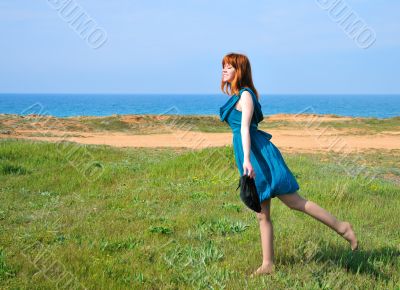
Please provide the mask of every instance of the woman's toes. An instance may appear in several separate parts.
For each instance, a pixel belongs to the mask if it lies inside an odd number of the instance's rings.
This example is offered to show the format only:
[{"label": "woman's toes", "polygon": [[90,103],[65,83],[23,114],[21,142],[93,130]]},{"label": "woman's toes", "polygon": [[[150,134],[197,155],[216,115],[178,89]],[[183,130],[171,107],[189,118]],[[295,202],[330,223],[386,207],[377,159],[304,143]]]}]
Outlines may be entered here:
[{"label": "woman's toes", "polygon": [[260,266],[256,271],[252,273],[250,277],[253,277],[259,275],[265,274],[269,274],[273,273],[275,269],[274,264],[264,264]]},{"label": "woman's toes", "polygon": [[342,222],[343,225],[341,230],[340,233],[350,244],[353,251],[357,250],[358,246],[358,242],[355,234],[350,223],[348,222]]}]

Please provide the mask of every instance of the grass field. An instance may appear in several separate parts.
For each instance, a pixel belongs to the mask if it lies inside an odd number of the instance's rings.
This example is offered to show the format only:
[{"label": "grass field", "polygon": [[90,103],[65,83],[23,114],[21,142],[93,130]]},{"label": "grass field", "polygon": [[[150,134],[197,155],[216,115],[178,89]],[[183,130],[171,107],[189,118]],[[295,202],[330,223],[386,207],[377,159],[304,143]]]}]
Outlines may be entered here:
[{"label": "grass field", "polygon": [[[104,146],[86,146],[73,143],[53,143],[10,140],[2,139],[0,145],[0,289],[53,289],[65,287],[71,289],[321,289],[400,289],[400,240],[398,216],[400,207],[400,174],[397,167],[400,162],[400,150],[368,152],[362,155],[347,156],[347,162],[338,162],[341,156],[330,154],[284,154],[285,159],[300,184],[299,194],[319,204],[339,218],[352,222],[360,243],[360,250],[353,254],[348,243],[327,227],[302,213],[288,209],[277,199],[273,199],[271,210],[275,239],[276,275],[253,278],[247,276],[261,264],[261,249],[258,225],[255,215],[243,206],[236,190],[238,173],[235,165],[232,147],[210,148],[199,151],[179,149],[121,149]],[[375,178],[371,180],[360,175],[350,175],[347,169],[364,166]]]}]

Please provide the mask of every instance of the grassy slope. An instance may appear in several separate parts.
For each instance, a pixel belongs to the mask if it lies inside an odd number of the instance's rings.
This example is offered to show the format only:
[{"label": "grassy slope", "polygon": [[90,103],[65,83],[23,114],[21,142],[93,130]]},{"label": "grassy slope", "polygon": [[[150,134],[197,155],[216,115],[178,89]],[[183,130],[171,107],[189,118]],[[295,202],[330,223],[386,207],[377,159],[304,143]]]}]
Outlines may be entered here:
[{"label": "grassy slope", "polygon": [[[225,123],[220,121],[219,116],[185,115],[116,115],[101,117],[78,117],[60,118],[40,116],[36,117],[32,117],[13,115],[0,115],[0,130],[29,129],[40,129],[46,131],[54,128],[63,131],[107,132],[124,132],[134,134],[142,134],[165,133],[170,130],[179,129],[208,132],[231,132],[231,129]],[[321,123],[321,128],[335,129],[341,131],[352,129],[351,133],[346,134],[364,134],[379,133],[385,131],[400,131],[400,117],[384,118],[386,119],[370,118],[355,118],[352,120],[345,120],[329,121]],[[259,125],[259,129],[288,129],[311,128],[317,128],[321,119],[317,117],[310,117],[306,121],[298,122],[294,122],[295,119],[281,120],[269,120],[266,115],[263,120]],[[124,121],[124,116],[135,118],[135,122]]]},{"label": "grassy slope", "polygon": [[[274,226],[277,273],[271,277],[250,279],[246,276],[261,263],[261,252],[258,225],[254,214],[242,206],[236,190],[237,176],[232,147],[206,149],[195,153],[190,151],[142,149],[120,149],[103,146],[80,146],[68,143],[63,147],[50,143],[8,140],[1,140],[0,146],[0,288],[29,288],[54,289],[58,279],[67,273],[89,289],[187,289],[213,287],[217,289],[258,289],[262,287],[307,289],[342,288],[346,285],[367,289],[375,288],[391,289],[400,283],[398,212],[400,207],[399,184],[383,178],[388,171],[398,176],[393,164],[399,164],[399,152],[392,152],[387,157],[377,158],[375,154],[366,154],[362,157],[381,172],[373,182],[366,184],[359,178],[348,176],[333,156],[303,154],[283,155],[299,182],[301,195],[323,206],[338,217],[352,222],[362,246],[360,253],[351,254],[349,245],[326,226],[299,212],[288,210],[277,198],[272,201],[272,217]],[[93,159],[104,170],[95,182],[89,182],[83,176],[81,168]]]}]

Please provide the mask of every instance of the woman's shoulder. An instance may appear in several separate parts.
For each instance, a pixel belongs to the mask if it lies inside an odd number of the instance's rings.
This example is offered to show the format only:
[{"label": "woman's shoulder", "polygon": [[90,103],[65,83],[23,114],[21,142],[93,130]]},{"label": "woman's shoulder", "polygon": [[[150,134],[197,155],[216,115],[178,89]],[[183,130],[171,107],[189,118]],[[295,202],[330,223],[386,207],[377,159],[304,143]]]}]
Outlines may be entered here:
[{"label": "woman's shoulder", "polygon": [[257,101],[258,99],[256,95],[250,88],[246,87],[242,87],[239,91],[238,95],[239,99],[244,92],[245,94],[247,90],[247,94],[249,94],[251,96],[256,98]]}]

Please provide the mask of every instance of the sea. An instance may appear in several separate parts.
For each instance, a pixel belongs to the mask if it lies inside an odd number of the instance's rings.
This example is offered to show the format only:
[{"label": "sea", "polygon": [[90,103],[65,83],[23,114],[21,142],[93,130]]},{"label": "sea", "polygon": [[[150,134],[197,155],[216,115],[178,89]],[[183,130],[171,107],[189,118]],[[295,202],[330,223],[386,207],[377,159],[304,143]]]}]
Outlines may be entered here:
[{"label": "sea", "polygon": [[[219,116],[219,109],[231,96],[220,94],[8,94],[2,93],[0,97],[0,113],[25,115],[30,114],[50,115],[59,117],[80,116],[109,116],[117,114],[150,114],[161,115],[166,114],[189,115],[214,115]],[[311,94],[287,95],[261,94],[260,101],[264,116],[283,113],[288,114],[332,114],[341,116],[364,117],[372,117],[380,119],[400,116],[400,94]]]}]

